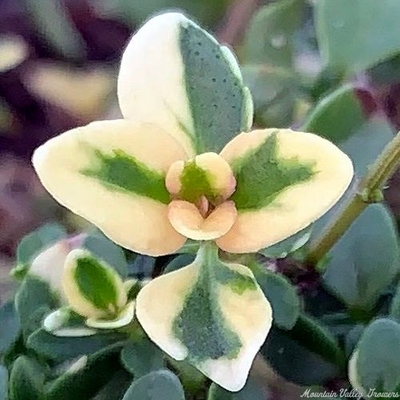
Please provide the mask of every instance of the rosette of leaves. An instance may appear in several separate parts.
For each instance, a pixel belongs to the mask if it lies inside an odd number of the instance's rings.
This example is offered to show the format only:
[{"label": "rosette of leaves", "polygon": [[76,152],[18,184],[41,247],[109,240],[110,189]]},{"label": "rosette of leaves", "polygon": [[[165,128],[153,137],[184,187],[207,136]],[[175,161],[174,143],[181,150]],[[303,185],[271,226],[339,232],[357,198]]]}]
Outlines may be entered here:
[{"label": "rosette of leaves", "polygon": [[[314,134],[283,129],[251,130],[253,114],[252,99],[243,82],[239,67],[232,52],[181,13],[166,13],[149,20],[132,38],[123,54],[118,83],[119,104],[125,119],[95,122],[59,135],[36,150],[32,161],[43,185],[61,204],[93,223],[113,241],[124,248],[150,256],[165,256],[179,251],[189,239],[198,243],[199,248],[193,261],[177,270],[153,279],[130,298],[129,284],[113,268],[113,263],[83,249],[74,249],[66,255],[62,267],[61,283],[68,306],[95,331],[92,337],[74,338],[89,341],[98,337],[97,329],[112,330],[142,336],[141,329],[169,358],[171,365],[181,362],[189,363],[227,391],[236,392],[244,387],[255,356],[268,335],[273,319],[272,290],[285,285],[279,281],[261,288],[252,270],[234,257],[238,253],[253,253],[279,242],[305,228],[327,211],[342,195],[351,181],[353,170],[351,160],[331,142]],[[184,397],[178,380],[170,372],[148,372],[135,382],[126,393],[126,398],[139,398],[153,387],[171,394],[171,400]],[[38,350],[42,335],[49,335],[39,330],[29,337],[30,346]],[[44,321],[47,329],[58,315],[50,314]],[[123,358],[127,364],[132,351],[137,354],[137,349],[127,349]],[[228,263],[221,253],[233,253]],[[46,346],[47,357],[56,357]],[[137,368],[131,367],[138,378]],[[88,359],[83,368],[91,365]]]}]

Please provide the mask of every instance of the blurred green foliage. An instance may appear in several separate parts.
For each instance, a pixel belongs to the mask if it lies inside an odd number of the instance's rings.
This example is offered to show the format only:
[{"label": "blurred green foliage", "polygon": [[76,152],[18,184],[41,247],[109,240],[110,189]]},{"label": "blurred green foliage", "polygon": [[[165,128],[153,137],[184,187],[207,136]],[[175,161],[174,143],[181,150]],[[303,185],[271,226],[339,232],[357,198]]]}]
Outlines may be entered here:
[{"label": "blurred green foliage", "polygon": [[400,26],[398,22],[398,16],[400,12],[400,3],[395,0],[382,0],[378,2],[373,0],[355,0],[350,2],[345,0],[321,0],[316,2],[316,25],[321,54],[328,65],[348,73],[358,72],[375,65],[380,61],[387,59],[399,52],[400,43]]},{"label": "blurred green foliage", "polygon": [[[142,23],[150,16],[163,10],[184,10],[188,15],[193,16],[196,20],[203,25],[210,27],[214,26],[221,18],[223,16],[227,6],[233,1],[231,0],[148,0],[144,1],[120,0],[110,0],[115,3],[115,8],[119,9],[121,17],[125,19],[128,24],[132,26]],[[104,0],[99,0],[105,3],[110,3],[110,1]]]}]

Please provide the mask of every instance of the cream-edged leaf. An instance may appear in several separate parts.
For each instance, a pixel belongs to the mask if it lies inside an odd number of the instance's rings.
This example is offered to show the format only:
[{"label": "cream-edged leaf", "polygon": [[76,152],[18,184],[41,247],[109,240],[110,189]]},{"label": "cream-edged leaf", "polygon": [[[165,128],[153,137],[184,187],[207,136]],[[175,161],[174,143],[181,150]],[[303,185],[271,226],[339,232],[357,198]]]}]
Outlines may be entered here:
[{"label": "cream-edged leaf", "polygon": [[90,336],[95,335],[98,331],[85,327],[83,324],[79,325],[73,321],[71,321],[70,313],[64,309],[58,309],[50,314],[44,319],[43,324],[43,328],[48,332],[55,336],[62,337],[77,337]]},{"label": "cream-edged leaf", "polygon": [[[369,324],[363,332],[352,357],[349,367],[349,375],[350,381],[354,387],[362,393],[376,391],[385,394],[396,393],[400,387],[400,350],[398,344],[400,340],[400,324],[389,318],[378,318]],[[385,397],[375,395],[374,398]]]},{"label": "cream-edged leaf", "polygon": [[180,13],[165,13],[152,18],[133,36],[123,55],[118,82],[118,93],[120,105],[124,117],[136,121],[154,123],[162,127],[179,140],[190,156],[208,151],[219,151],[233,137],[240,132],[250,128],[252,121],[252,100],[243,83],[239,67],[235,57],[229,49],[219,45],[213,37]]},{"label": "cream-edged leaf", "polygon": [[29,270],[29,274],[36,276],[48,283],[52,290],[60,296],[60,300],[65,304],[67,303],[66,297],[62,285],[62,278],[64,270],[65,261],[67,256],[71,250],[71,245],[67,242],[69,241],[64,239],[49,247],[33,259]]},{"label": "cream-edged leaf", "polygon": [[365,396],[366,396],[367,392],[362,386],[358,375],[357,366],[358,350],[355,350],[351,356],[348,362],[348,377],[350,382],[352,386],[360,395]]},{"label": "cream-edged leaf", "polygon": [[42,183],[56,200],[77,214],[85,218],[97,226],[112,240],[122,246],[143,254],[158,255],[171,253],[178,250],[186,239],[174,230],[167,218],[167,205],[171,199],[165,185],[165,176],[168,169],[174,161],[185,159],[186,154],[178,142],[161,129],[153,125],[136,123],[124,120],[94,122],[84,127],[73,129],[50,140],[36,150],[33,157],[33,163]]},{"label": "cream-edged leaf", "polygon": [[219,385],[231,391],[238,391],[244,386],[253,360],[269,331],[272,321],[272,313],[271,308],[249,269],[240,264],[225,264],[218,260],[217,255],[203,248],[194,262],[185,267],[155,279],[145,286],[138,295],[136,312],[139,321],[151,339],[164,351],[176,360],[186,360]]},{"label": "cream-edged leaf", "polygon": [[274,244],[292,235],[308,226],[332,207],[340,198],[352,180],[353,166],[348,156],[327,140],[313,134],[289,130],[267,129],[240,134],[222,149],[221,155],[232,167],[236,180],[236,191],[230,198],[236,205],[238,216],[231,230],[217,241],[218,246],[227,252],[240,253],[254,252]]},{"label": "cream-edged leaf", "polygon": [[121,313],[127,302],[127,295],[122,281],[117,272],[103,261],[96,259],[91,253],[86,250],[81,250],[77,249],[70,252],[66,259],[63,277],[63,287],[70,308],[83,317],[96,319],[101,318],[114,319]]},{"label": "cream-edged leaf", "polygon": [[132,322],[133,318],[134,318],[135,302],[129,302],[126,306],[120,313],[116,318],[108,320],[102,319],[88,318],[86,321],[86,325],[89,327],[99,329],[115,329],[120,328],[127,325]]}]

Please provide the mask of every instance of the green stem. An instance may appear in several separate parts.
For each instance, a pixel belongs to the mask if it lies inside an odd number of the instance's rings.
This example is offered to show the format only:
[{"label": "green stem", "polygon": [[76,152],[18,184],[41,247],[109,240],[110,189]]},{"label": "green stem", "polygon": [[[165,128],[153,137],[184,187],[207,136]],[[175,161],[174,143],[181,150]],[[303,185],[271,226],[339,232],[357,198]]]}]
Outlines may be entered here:
[{"label": "green stem", "polygon": [[199,265],[211,265],[216,262],[218,263],[220,262],[219,255],[219,249],[217,245],[212,241],[203,241],[205,242],[200,242],[199,249],[197,253],[196,259],[199,263]]},{"label": "green stem", "polygon": [[369,204],[379,202],[383,200],[382,189],[386,182],[393,174],[400,165],[400,131],[394,138],[384,149],[374,164],[370,167],[369,171],[361,181],[352,194],[321,234],[310,247],[308,256],[306,261],[311,268],[323,258],[334,245],[342,236],[354,221],[364,210]]}]

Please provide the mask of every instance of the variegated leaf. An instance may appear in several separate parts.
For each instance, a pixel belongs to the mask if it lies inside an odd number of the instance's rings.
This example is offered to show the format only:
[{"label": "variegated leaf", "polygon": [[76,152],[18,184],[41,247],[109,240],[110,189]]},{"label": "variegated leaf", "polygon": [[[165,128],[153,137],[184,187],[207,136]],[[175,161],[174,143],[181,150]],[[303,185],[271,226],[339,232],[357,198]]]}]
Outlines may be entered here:
[{"label": "variegated leaf", "polygon": [[332,143],[316,135],[291,130],[267,129],[240,134],[222,149],[221,155],[231,166],[237,182],[236,191],[230,199],[234,202],[238,213],[237,219],[229,232],[217,240],[218,246],[227,252],[242,253],[257,251],[280,241],[294,234],[309,225],[332,207],[346,190],[353,176],[353,168],[350,159]]},{"label": "variegated leaf", "polygon": [[134,35],[123,55],[118,83],[118,94],[121,109],[125,118],[141,122],[154,123],[162,127],[179,140],[190,156],[208,151],[218,152],[235,135],[250,128],[252,121],[253,108],[250,93],[243,83],[241,73],[234,55],[227,47],[219,45],[213,37],[180,13],[165,13],[151,19]]},{"label": "variegated leaf", "polygon": [[99,329],[116,329],[127,325],[131,323],[134,318],[135,304],[134,300],[126,305],[114,319],[104,319],[88,318],[86,321],[86,325],[89,327]]},{"label": "variegated leaf", "polygon": [[[123,282],[115,270],[102,261],[97,260],[86,250],[77,250],[72,251],[66,258],[63,280],[63,286],[70,308],[80,315],[90,319],[106,319],[113,320],[118,317],[125,307],[127,300],[127,296]],[[88,324],[92,327],[97,327],[96,324]]]},{"label": "variegated leaf", "polygon": [[[400,340],[400,325],[395,321],[389,318],[377,318],[367,326],[360,338],[349,362],[348,369],[349,380],[354,388],[360,391],[361,394],[371,393],[374,395],[365,397],[379,398],[385,397],[390,398],[392,393],[398,393],[400,388],[400,350],[398,344]],[[376,392],[380,392],[383,394],[378,396]]]},{"label": "variegated leaf", "polygon": [[358,350],[355,350],[351,356],[348,362],[348,377],[351,384],[354,389],[360,393],[360,395],[366,395],[367,391],[363,388],[359,378],[357,368],[358,354]]},{"label": "variegated leaf", "polygon": [[66,308],[61,308],[47,315],[43,322],[43,329],[55,336],[62,337],[78,337],[91,336],[97,334],[96,330],[90,329],[85,326],[84,322],[84,318],[78,315],[68,308],[64,307]]},{"label": "variegated leaf", "polygon": [[243,387],[254,358],[267,335],[272,323],[272,310],[249,269],[241,264],[227,264],[219,261],[215,247],[211,244],[201,249],[195,261],[188,266],[155,279],[146,285],[137,296],[136,309],[138,319],[148,335],[160,348],[176,360],[187,360],[212,380],[228,390],[237,391]]},{"label": "variegated leaf", "polygon": [[96,122],[64,133],[50,140],[36,150],[33,157],[33,163],[42,183],[58,202],[96,225],[112,240],[122,246],[143,254],[156,255],[171,253],[179,249],[186,239],[174,230],[167,218],[167,206],[170,200],[170,196],[165,186],[165,175],[172,162],[186,159],[185,152],[177,142],[160,128],[147,124],[139,124],[124,120]]},{"label": "variegated leaf", "polygon": [[63,239],[49,247],[39,254],[32,262],[29,270],[29,274],[36,276],[48,283],[51,288],[60,298],[63,304],[67,303],[66,297],[62,285],[62,278],[64,270],[65,261],[67,256],[71,250],[71,246],[66,239]]}]

